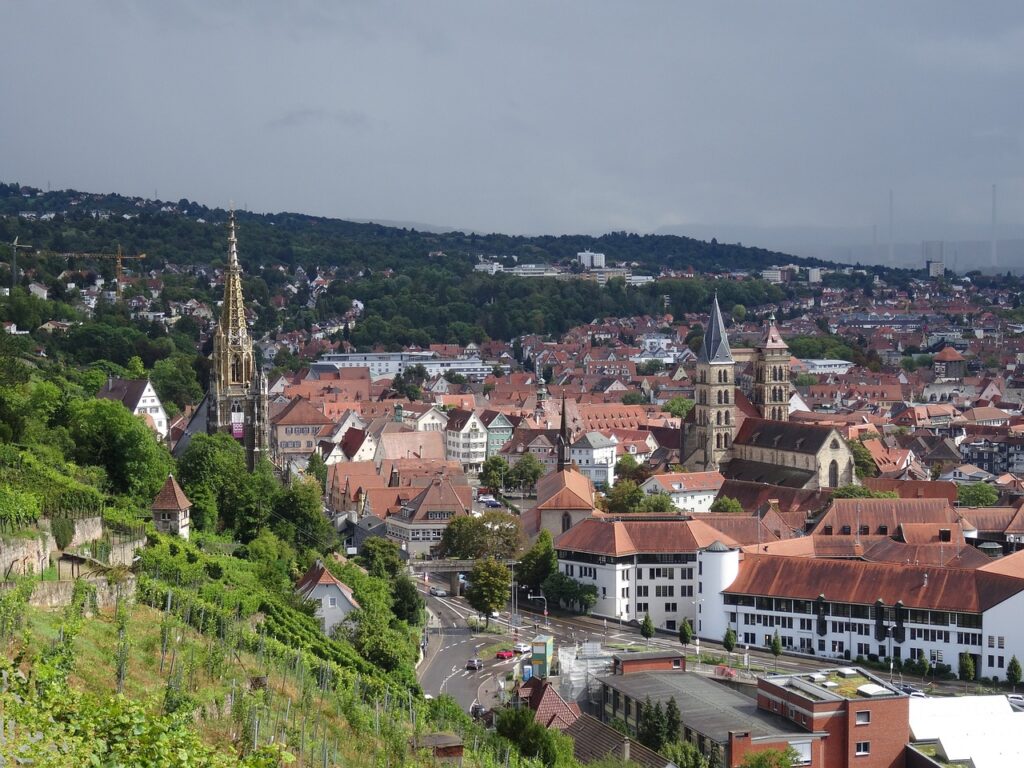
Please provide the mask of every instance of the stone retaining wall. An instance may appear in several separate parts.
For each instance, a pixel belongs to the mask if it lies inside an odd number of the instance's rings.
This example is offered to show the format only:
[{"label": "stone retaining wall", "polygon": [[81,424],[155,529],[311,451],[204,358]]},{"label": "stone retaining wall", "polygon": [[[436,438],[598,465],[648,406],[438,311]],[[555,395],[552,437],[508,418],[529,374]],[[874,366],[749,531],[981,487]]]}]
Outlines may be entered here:
[{"label": "stone retaining wall", "polygon": [[[62,581],[42,581],[36,583],[30,601],[30,606],[46,609],[52,609],[64,607],[70,604],[75,582],[74,580],[64,580]],[[111,609],[115,606],[119,588],[121,596],[134,597],[136,584],[134,576],[129,576],[121,585],[112,585],[102,578],[85,579],[96,587],[96,596],[98,608],[102,610]]]}]

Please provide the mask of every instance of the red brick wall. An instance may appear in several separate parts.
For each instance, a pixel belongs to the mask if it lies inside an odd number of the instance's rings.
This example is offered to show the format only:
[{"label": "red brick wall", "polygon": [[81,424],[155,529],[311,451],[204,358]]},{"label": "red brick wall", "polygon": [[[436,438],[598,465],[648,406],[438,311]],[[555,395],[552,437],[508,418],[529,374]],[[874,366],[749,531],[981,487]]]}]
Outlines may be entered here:
[{"label": "red brick wall", "polygon": [[681,655],[675,659],[681,664],[678,668],[673,667],[673,658],[655,659],[634,659],[636,660],[624,659],[621,662],[621,674],[625,674],[650,671],[685,671],[686,667],[686,659]]},{"label": "red brick wall", "polygon": [[[765,741],[752,742],[748,732],[730,732],[729,738],[727,768],[739,768],[746,756],[771,749],[783,751],[789,746],[788,741],[769,742]],[[825,761],[824,740],[816,739],[811,742],[811,768],[831,768],[832,764]]]},{"label": "red brick wall", "polygon": [[[909,698],[902,697],[882,700],[851,700],[848,705],[848,712],[844,729],[847,734],[846,764],[860,768],[905,768],[905,746],[909,739]],[[870,741],[870,755],[855,757],[856,742]],[[866,710],[871,712],[870,725],[856,725],[856,712]]]}]

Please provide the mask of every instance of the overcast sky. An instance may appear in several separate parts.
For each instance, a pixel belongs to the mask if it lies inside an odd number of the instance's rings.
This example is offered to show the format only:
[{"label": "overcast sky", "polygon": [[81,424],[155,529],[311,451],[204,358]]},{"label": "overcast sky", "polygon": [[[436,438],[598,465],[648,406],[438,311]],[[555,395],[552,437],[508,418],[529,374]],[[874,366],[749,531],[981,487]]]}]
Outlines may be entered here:
[{"label": "overcast sky", "polygon": [[516,233],[691,230],[699,234],[823,230],[871,241],[873,225],[887,239],[889,188],[894,189],[897,239],[989,238],[992,183],[998,184],[1001,236],[1019,236],[1024,228],[1024,2],[971,2],[537,2],[211,2],[106,2],[0,2],[0,179],[27,184],[178,199],[350,218],[405,221]]}]

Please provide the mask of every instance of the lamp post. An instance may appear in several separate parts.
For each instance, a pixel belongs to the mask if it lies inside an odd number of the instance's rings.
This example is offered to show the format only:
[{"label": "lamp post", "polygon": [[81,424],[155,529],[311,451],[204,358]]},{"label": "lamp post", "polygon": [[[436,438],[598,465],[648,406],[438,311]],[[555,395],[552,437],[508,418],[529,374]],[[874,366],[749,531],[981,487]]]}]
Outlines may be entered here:
[{"label": "lamp post", "polygon": [[544,605],[544,609],[545,625],[549,624],[548,617],[548,610],[546,597],[542,595],[536,595],[530,594],[527,598],[533,600],[538,599],[542,600]]},{"label": "lamp post", "polygon": [[691,603],[694,607],[694,632],[697,637],[699,634],[702,629],[702,623],[700,617],[700,605],[704,602],[703,598],[691,600]]},{"label": "lamp post", "polygon": [[893,655],[893,630],[898,626],[894,623],[892,624],[885,624],[884,626],[886,630],[889,648],[889,671],[890,673],[889,682],[892,683],[894,662]]}]

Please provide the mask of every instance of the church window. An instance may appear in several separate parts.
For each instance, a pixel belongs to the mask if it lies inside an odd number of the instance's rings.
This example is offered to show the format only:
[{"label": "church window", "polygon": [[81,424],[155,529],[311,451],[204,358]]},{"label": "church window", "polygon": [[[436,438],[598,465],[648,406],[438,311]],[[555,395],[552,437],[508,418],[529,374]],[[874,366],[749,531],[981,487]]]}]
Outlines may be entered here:
[{"label": "church window", "polygon": [[723,392],[723,399],[725,404],[729,404],[729,400],[730,396],[728,390],[727,390]]},{"label": "church window", "polygon": [[715,394],[717,394],[717,402],[720,406],[721,405],[723,401],[723,399],[722,395],[723,395],[722,391],[719,391]]},{"label": "church window", "polygon": [[719,425],[723,424],[722,423],[722,412],[717,410],[716,415],[716,423]]},{"label": "church window", "polygon": [[572,525],[572,520],[570,514],[567,512],[563,513],[561,525],[562,525],[562,531],[563,533],[569,530]]},{"label": "church window", "polygon": [[829,466],[829,487],[835,488],[839,487],[839,470],[837,460],[832,460]]},{"label": "church window", "polygon": [[835,450],[839,449],[839,444],[838,440],[834,438],[831,442],[829,447],[833,450]]},{"label": "church window", "polygon": [[241,381],[242,373],[241,357],[237,354],[232,356],[231,367],[231,381],[236,383]]},{"label": "church window", "polygon": [[722,435],[723,434],[720,433],[716,434],[716,448],[721,450],[722,446]]},{"label": "church window", "polygon": [[724,417],[724,421],[727,426],[731,423],[731,413],[730,411],[726,411]]}]

